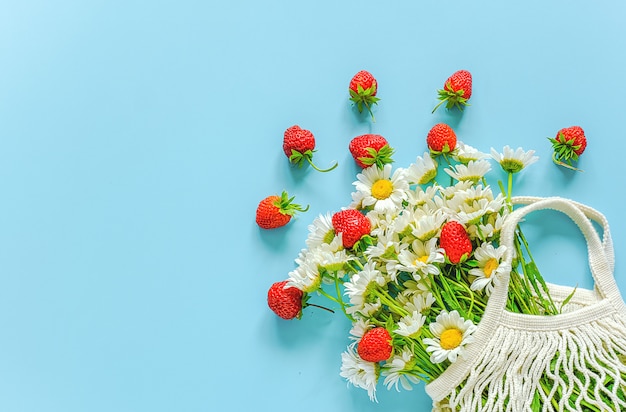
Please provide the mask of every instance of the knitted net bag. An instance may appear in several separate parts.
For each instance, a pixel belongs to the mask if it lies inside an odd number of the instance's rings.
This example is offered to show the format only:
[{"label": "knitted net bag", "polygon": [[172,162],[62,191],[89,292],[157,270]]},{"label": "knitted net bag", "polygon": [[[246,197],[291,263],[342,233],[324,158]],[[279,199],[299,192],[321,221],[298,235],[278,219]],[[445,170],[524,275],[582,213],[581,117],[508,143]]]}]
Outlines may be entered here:
[{"label": "knitted net bag", "polygon": [[[514,260],[513,243],[516,227],[525,215],[543,209],[552,209],[566,214],[578,225],[587,243],[589,265],[594,282],[593,290],[548,284],[552,298],[562,307],[562,313],[554,316],[542,316],[512,313],[505,309],[510,277],[507,272],[495,286],[477,330],[474,342],[468,345],[465,356],[454,363],[436,379],[425,387],[433,402],[433,411],[613,411],[626,410],[626,331],[626,308],[614,278],[614,254],[608,223],[603,215],[592,208],[564,198],[517,197],[512,202],[522,205],[507,217],[501,232],[501,244],[507,246],[506,260],[510,263]],[[596,222],[603,231],[602,241],[591,221]]]}]

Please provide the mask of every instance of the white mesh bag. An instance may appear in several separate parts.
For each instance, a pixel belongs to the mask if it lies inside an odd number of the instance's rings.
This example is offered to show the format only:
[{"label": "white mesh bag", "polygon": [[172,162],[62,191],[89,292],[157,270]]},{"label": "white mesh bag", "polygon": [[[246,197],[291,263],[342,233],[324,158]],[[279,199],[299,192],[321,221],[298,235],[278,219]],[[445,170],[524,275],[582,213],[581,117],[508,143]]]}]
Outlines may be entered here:
[{"label": "white mesh bag", "polygon": [[[548,284],[551,295],[559,305],[574,292],[560,315],[542,316],[513,313],[505,310],[510,274],[504,275],[496,284],[474,336],[475,340],[467,346],[464,356],[448,367],[444,373],[425,387],[432,400],[434,411],[574,411],[615,411],[626,410],[626,342],[626,308],[614,278],[614,254],[608,223],[602,214],[589,207],[564,198],[514,197],[514,204],[524,204],[507,217],[501,232],[501,244],[507,246],[506,260],[513,261],[513,244],[517,225],[527,213],[543,209],[553,209],[567,214],[580,228],[587,243],[589,263],[594,282],[593,290]],[[591,221],[597,222],[603,231],[602,241]]]}]

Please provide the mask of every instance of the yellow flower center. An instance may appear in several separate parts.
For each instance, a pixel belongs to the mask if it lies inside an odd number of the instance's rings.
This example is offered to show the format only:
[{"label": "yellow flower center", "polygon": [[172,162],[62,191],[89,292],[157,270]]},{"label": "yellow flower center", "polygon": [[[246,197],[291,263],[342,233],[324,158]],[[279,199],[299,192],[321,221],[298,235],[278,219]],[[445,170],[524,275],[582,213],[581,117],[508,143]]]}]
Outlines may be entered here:
[{"label": "yellow flower center", "polygon": [[452,329],[447,329],[442,333],[440,338],[440,342],[442,349],[449,350],[456,348],[461,344],[463,336],[462,332],[456,328],[450,328]]},{"label": "yellow flower center", "polygon": [[483,270],[485,274],[485,277],[489,278],[492,274],[494,270],[498,267],[498,263],[497,259],[493,258],[491,258],[491,259],[487,261],[485,265]]},{"label": "yellow flower center", "polygon": [[387,199],[391,194],[393,190],[393,186],[390,180],[384,179],[378,179],[372,186],[371,191],[373,197],[379,200]]},{"label": "yellow flower center", "polygon": [[418,262],[425,263],[427,263],[428,259],[428,256],[424,255],[426,256],[422,256],[415,259],[414,264],[416,267],[418,264]]}]

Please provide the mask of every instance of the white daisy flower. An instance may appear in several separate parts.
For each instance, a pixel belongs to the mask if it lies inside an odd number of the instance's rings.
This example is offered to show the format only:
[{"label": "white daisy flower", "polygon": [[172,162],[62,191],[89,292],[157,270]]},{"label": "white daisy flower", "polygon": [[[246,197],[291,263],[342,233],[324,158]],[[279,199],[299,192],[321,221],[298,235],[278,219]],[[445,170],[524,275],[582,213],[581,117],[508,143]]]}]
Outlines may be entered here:
[{"label": "white daisy flower", "polygon": [[441,206],[444,211],[464,224],[471,225],[479,223],[483,216],[499,212],[504,208],[506,200],[500,193],[495,199],[491,190],[489,187],[483,188],[481,184],[467,189],[458,191],[453,197],[444,202]]},{"label": "white daisy flower", "polygon": [[364,253],[369,260],[377,263],[379,267],[383,267],[389,280],[395,282],[397,279],[398,270],[396,268],[398,261],[396,260],[402,244],[399,239],[397,233],[389,232],[379,237],[376,244],[368,247]]},{"label": "white daisy flower", "polygon": [[371,317],[379,311],[381,310],[382,306],[381,300],[377,297],[375,301],[371,302],[367,302],[363,304],[361,308],[353,307],[355,306],[350,306],[346,308],[346,313],[356,319],[367,318]]},{"label": "white daisy flower", "polygon": [[427,184],[434,180],[437,174],[437,162],[431,157],[429,152],[425,152],[423,156],[418,156],[415,162],[408,167],[407,172],[407,179],[412,184],[419,184],[417,185]]},{"label": "white daisy flower", "polygon": [[[402,295],[398,295],[397,300],[402,296],[410,296],[414,294],[417,295],[424,293],[429,293],[432,288],[431,282],[430,282],[429,278],[424,278],[419,281],[412,279],[405,281],[403,285],[406,288]],[[408,306],[405,308],[410,311],[413,310]],[[421,310],[417,310],[421,312]]]},{"label": "white daisy flower", "polygon": [[378,378],[378,364],[373,362],[363,361],[357,354],[352,346],[349,346],[346,351],[342,355],[342,363],[340,376],[348,380],[349,383],[357,387],[367,390],[370,400],[377,402],[376,393],[376,386]]},{"label": "white daisy flower", "polygon": [[311,260],[316,263],[318,268],[327,270],[328,272],[335,273],[340,277],[345,273],[345,264],[351,259],[345,249],[341,248],[334,250],[333,245],[323,243],[315,249],[310,250],[310,252],[313,256]]},{"label": "white daisy flower", "polygon": [[370,234],[375,237],[379,237],[392,232],[396,231],[395,226],[397,221],[405,211],[400,209],[396,211],[380,212],[375,210],[371,210],[365,214],[371,222],[372,227]]},{"label": "white daisy flower", "polygon": [[351,346],[357,345],[360,340],[363,336],[372,326],[369,319],[358,319],[352,323],[351,329],[349,333],[349,337],[353,342]]},{"label": "white daisy flower", "polygon": [[463,355],[465,345],[473,341],[473,334],[478,327],[469,320],[463,319],[456,310],[449,312],[442,311],[437,317],[436,321],[430,324],[429,329],[435,338],[426,338],[422,341],[427,347],[427,352],[432,352],[430,358],[432,363],[441,363],[447,359],[451,362],[455,362],[459,356]]},{"label": "white daisy flower", "polygon": [[486,160],[479,160],[477,161],[469,161],[467,165],[463,164],[458,164],[449,168],[443,169],[447,174],[459,181],[468,181],[476,183],[484,177],[491,169],[491,164]]},{"label": "white daisy flower", "polygon": [[413,222],[413,226],[412,235],[422,241],[427,241],[436,236],[447,219],[445,215],[441,210],[436,210],[433,214],[425,215]]},{"label": "white daisy flower", "polygon": [[[472,225],[468,227],[468,232],[471,238],[475,239],[479,239],[483,241],[489,241],[496,237],[500,232],[504,222],[504,217],[503,213],[496,213],[487,215],[487,223],[481,223],[477,225]],[[503,209],[504,212],[507,209]]]},{"label": "white daisy flower", "polygon": [[379,259],[384,261],[395,260],[397,257],[399,242],[397,234],[392,232],[393,233],[385,233],[378,237],[376,244],[368,247],[363,254],[370,259]]},{"label": "white daisy flower", "polygon": [[487,199],[476,199],[469,203],[465,203],[456,213],[457,219],[462,223],[466,224],[466,226],[478,224],[481,221],[483,217],[494,212],[492,202]]},{"label": "white daisy flower", "polygon": [[411,314],[403,317],[398,321],[397,328],[394,332],[399,335],[409,337],[418,337],[421,329],[424,324],[426,319],[424,315],[417,311],[413,311]]},{"label": "white daisy flower", "polygon": [[323,214],[325,215],[320,214],[308,227],[309,234],[306,240],[306,244],[309,249],[313,249],[323,244],[331,244],[336,245],[337,243],[342,244],[342,242],[337,239],[342,234],[336,235],[332,223],[332,217],[330,213]]},{"label": "white daisy flower", "polygon": [[295,261],[297,265],[296,269],[288,273],[288,286],[293,286],[300,289],[306,293],[310,293],[318,289],[322,282],[322,278],[318,268],[317,260],[315,259],[315,255],[307,249],[303,249]]},{"label": "white daisy flower", "polygon": [[463,181],[459,181],[455,184],[451,186],[439,187],[439,193],[441,194],[440,198],[439,196],[434,199],[438,206],[443,202],[444,202],[448,199],[453,198],[459,192],[465,191],[470,188],[474,185],[473,181],[469,180],[465,180]]},{"label": "white daisy flower", "polygon": [[470,286],[472,290],[484,290],[487,295],[490,295],[499,276],[511,270],[511,266],[501,261],[506,250],[506,246],[500,246],[496,248],[490,243],[484,243],[474,251],[474,257],[478,263],[478,267],[470,270],[469,274],[476,277]]},{"label": "white daisy flower", "polygon": [[410,248],[403,249],[398,256],[399,263],[396,269],[413,274],[416,280],[421,279],[421,276],[430,274],[434,275],[438,275],[440,271],[436,263],[441,263],[445,262],[445,253],[443,249],[437,247],[438,239],[434,238],[424,242],[417,239],[412,242]]},{"label": "white daisy flower", "polygon": [[514,151],[507,144],[503,149],[503,153],[498,153],[495,149],[491,148],[491,157],[498,162],[504,171],[508,173],[517,173],[529,165],[537,161],[539,157],[534,156],[535,150],[524,151],[520,146]]},{"label": "white daisy flower", "polygon": [[457,152],[453,155],[453,159],[463,164],[467,164],[471,161],[476,161],[485,159],[489,157],[489,155],[485,153],[481,152],[475,148],[460,141],[457,141]]},{"label": "white daisy flower", "polygon": [[382,169],[377,167],[369,167],[365,169],[357,175],[357,180],[353,184],[358,192],[353,193],[353,202],[359,203],[363,208],[371,206],[379,213],[390,212],[401,209],[402,201],[406,199],[409,188],[404,169],[398,169],[392,174],[392,164],[386,164]]},{"label": "white daisy flower", "polygon": [[385,376],[384,383],[389,391],[393,385],[398,392],[399,390],[398,385],[400,384],[404,390],[412,390],[412,384],[419,384],[419,379],[411,374],[410,367],[414,356],[413,355],[410,349],[405,347],[400,354],[396,354],[389,360],[385,364],[380,373]]},{"label": "white daisy flower", "polygon": [[382,274],[375,266],[374,261],[368,261],[364,266],[363,270],[353,275],[349,282],[344,283],[345,293],[350,298],[350,306],[346,309],[350,313],[355,313],[359,312],[365,315],[372,313],[380,307],[380,302],[378,298],[372,299],[371,293],[371,289],[377,286],[385,286],[386,280]]},{"label": "white daisy flower", "polygon": [[437,195],[438,191],[438,186],[429,186],[424,189],[418,186],[414,190],[410,190],[407,195],[407,201],[409,205],[427,212],[438,209],[434,200]]},{"label": "white daisy flower", "polygon": [[399,295],[397,299],[403,306],[406,311],[411,313],[414,312],[422,313],[431,307],[435,300],[433,294],[429,291],[424,291],[417,288],[418,287],[413,288],[412,285],[404,285],[407,286],[403,294]]},{"label": "white daisy flower", "polygon": [[411,225],[413,221],[414,217],[414,213],[410,210],[404,209],[397,217],[392,223],[389,228],[396,235],[404,235],[402,236],[408,235],[411,231]]}]

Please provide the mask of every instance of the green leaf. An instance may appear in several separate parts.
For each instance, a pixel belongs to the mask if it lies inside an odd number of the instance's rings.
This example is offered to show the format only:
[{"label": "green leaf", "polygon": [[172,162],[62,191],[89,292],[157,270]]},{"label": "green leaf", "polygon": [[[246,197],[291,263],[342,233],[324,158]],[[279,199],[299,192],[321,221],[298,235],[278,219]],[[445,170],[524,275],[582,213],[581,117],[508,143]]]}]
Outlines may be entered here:
[{"label": "green leaf", "polygon": [[577,290],[577,287],[579,286],[576,285],[573,290],[563,301],[561,305],[560,311],[562,314],[562,311],[563,307],[567,305],[571,300],[574,296]]}]

